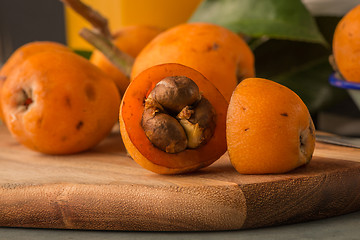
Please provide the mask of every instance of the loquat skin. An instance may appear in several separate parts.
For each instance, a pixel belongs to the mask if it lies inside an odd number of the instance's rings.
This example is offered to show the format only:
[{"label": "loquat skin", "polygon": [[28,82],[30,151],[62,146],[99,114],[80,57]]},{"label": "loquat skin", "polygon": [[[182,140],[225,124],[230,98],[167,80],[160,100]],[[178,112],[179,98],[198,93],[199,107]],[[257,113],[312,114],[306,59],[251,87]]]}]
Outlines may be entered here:
[{"label": "loquat skin", "polygon": [[250,78],[244,80],[238,85],[233,94],[229,105],[226,124],[226,132],[229,156],[232,164],[239,173],[244,174],[266,174],[285,173],[310,162],[315,146],[315,130],[313,122],[306,106],[297,94],[284,86],[269,80],[258,78]]},{"label": "loquat skin", "polygon": [[20,143],[33,150],[48,154],[72,154],[87,150],[100,142],[111,130],[117,120],[120,97],[114,82],[88,61],[72,52],[58,51],[39,53],[29,57],[10,74],[3,86],[1,103],[8,129],[11,133]]},{"label": "loquat skin", "polygon": [[[134,25],[132,26],[126,26],[119,29],[114,33],[114,39],[113,41],[114,45],[124,52],[135,58],[144,47],[157,35],[163,31],[156,27],[151,26],[139,25]],[[92,54],[90,58],[90,62],[91,62],[102,70],[115,81],[121,96],[124,94],[126,89],[130,82],[130,80],[102,54],[99,50],[95,49]]]},{"label": "loquat skin", "polygon": [[155,37],[139,54],[135,60],[132,70],[131,79],[133,79],[143,71],[148,68],[155,65],[167,63],[177,63],[188,66],[202,73],[223,95],[228,102],[232,93],[239,82],[243,79],[255,76],[254,61],[254,57],[252,52],[245,41],[240,37],[234,33],[220,26],[208,23],[186,23],[171,28]]},{"label": "loquat skin", "polygon": [[333,53],[337,67],[342,75],[345,79],[347,81],[360,83],[360,4],[351,10],[341,19],[336,28],[334,33],[333,42]]},{"label": "loquat skin", "polygon": [[[2,86],[13,69],[17,68],[21,63],[31,56],[42,52],[51,51],[65,51],[70,52],[71,50],[66,46],[56,42],[44,41],[35,41],[26,44],[18,48],[9,58],[0,70],[0,99],[1,97],[1,92]],[[4,121],[2,110],[0,104],[0,119]]]}]

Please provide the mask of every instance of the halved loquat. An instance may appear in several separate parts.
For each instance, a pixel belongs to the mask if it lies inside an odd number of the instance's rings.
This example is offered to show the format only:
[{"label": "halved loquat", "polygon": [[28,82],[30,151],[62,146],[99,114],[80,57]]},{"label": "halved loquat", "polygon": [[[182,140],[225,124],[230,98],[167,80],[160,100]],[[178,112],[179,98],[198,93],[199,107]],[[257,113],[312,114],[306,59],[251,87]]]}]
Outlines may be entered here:
[{"label": "halved loquat", "polygon": [[228,110],[226,132],[227,138],[228,150],[231,162],[238,172],[244,174],[257,174],[280,173],[287,172],[307,163],[311,160],[315,145],[315,129],[312,119],[306,106],[297,94],[286,87],[282,85],[269,80],[258,78],[250,78],[242,81],[237,87],[232,95]]},{"label": "halved loquat", "polygon": [[199,72],[189,67],[174,63],[168,63],[154,66],[144,71],[132,80],[123,97],[120,110],[120,129],[124,144],[132,158],[143,167],[158,174],[172,174],[190,172],[210,165],[224,154],[226,150],[226,136],[225,131],[226,113],[228,104],[220,92]]}]

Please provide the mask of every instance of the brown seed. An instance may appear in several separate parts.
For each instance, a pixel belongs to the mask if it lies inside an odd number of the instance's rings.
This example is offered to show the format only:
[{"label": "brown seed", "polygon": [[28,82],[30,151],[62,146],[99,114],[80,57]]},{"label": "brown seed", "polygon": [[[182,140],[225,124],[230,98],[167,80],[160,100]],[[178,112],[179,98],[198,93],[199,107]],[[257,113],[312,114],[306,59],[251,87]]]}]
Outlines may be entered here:
[{"label": "brown seed", "polygon": [[149,94],[148,98],[153,98],[168,111],[178,113],[185,107],[193,104],[200,99],[199,87],[190,79],[184,76],[170,76],[172,77],[167,77],[160,81]]},{"label": "brown seed", "polygon": [[187,138],[184,130],[177,120],[169,115],[161,112],[155,108],[148,108],[144,110],[141,123],[147,137],[153,145],[162,150],[169,153],[177,153],[182,151],[186,149],[187,145]]}]

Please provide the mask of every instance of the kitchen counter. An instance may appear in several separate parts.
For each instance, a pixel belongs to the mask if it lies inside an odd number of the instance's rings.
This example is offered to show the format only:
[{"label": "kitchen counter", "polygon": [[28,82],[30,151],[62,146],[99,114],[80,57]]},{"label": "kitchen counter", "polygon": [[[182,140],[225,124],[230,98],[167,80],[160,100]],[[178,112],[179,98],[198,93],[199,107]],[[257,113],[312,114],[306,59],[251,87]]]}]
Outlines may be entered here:
[{"label": "kitchen counter", "polygon": [[14,239],[19,240],[41,240],[45,239],[58,240],[70,240],[84,239],[88,240],[99,239],[138,239],[155,239],[159,240],[166,239],[204,239],[208,240],[217,239],[240,239],[244,240],[251,239],[265,239],[269,240],[274,239],[278,240],[285,239],[325,239],[329,240],[334,239],[338,240],[345,239],[359,239],[360,233],[360,211],[349,214],[310,222],[273,227],[237,231],[195,232],[130,232],[108,231],[89,231],[67,230],[34,229],[12,228],[0,228],[0,240],[10,240]]}]

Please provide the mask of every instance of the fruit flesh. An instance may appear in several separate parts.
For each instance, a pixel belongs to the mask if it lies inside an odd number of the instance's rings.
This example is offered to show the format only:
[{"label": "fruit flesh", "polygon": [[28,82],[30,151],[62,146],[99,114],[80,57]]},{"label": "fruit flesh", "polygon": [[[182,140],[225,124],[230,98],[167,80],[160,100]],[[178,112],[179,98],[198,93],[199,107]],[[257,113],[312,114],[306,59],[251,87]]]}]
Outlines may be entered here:
[{"label": "fruit flesh", "polygon": [[298,96],[288,88],[269,80],[252,78],[254,79],[247,79],[240,83],[234,92],[229,105],[227,120],[227,135],[228,149],[231,161],[234,166],[239,173],[250,174],[283,173],[305,164],[309,162],[315,146],[314,126],[307,108]]}]

